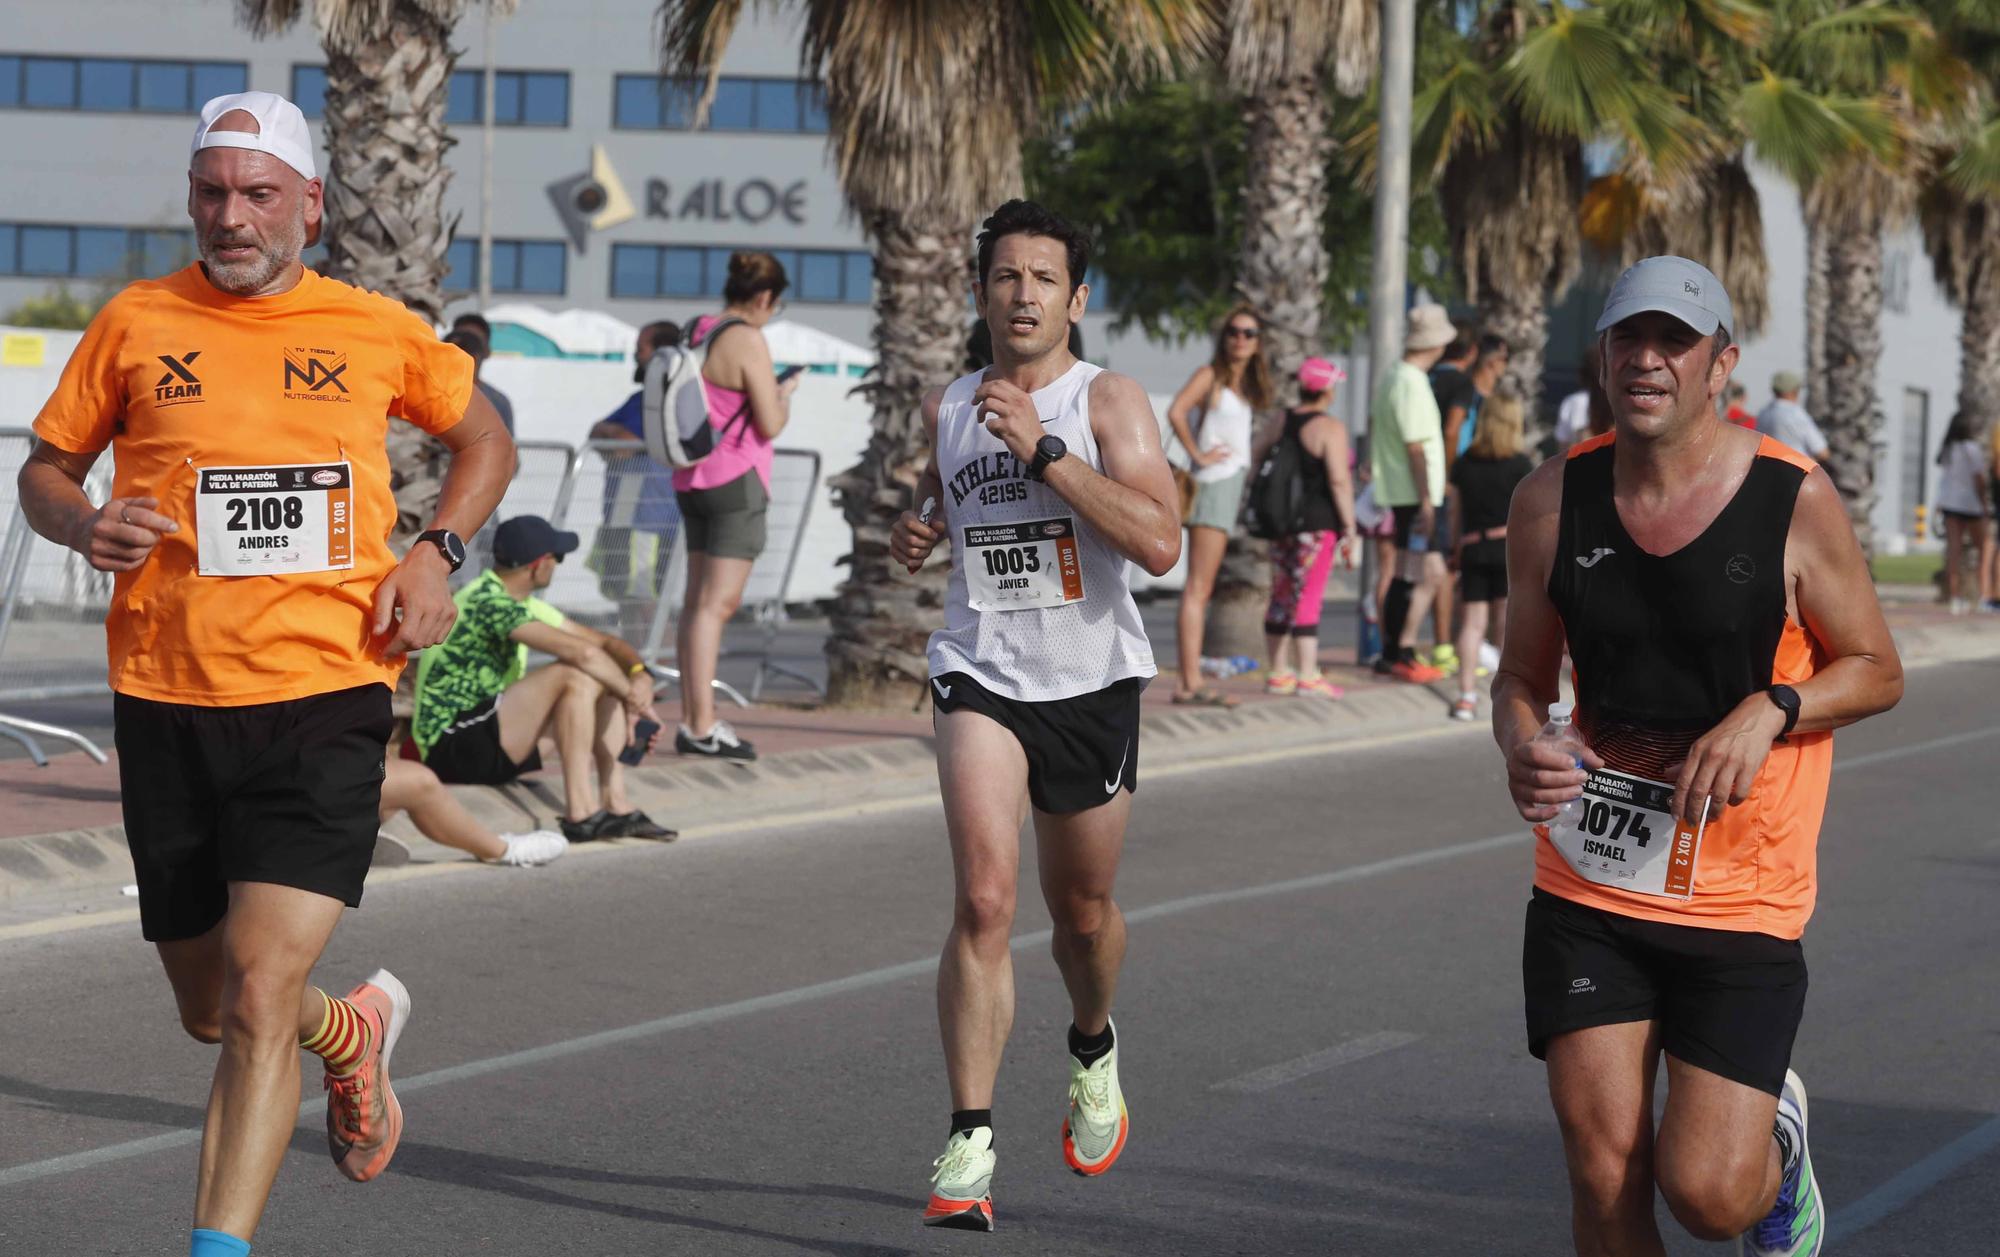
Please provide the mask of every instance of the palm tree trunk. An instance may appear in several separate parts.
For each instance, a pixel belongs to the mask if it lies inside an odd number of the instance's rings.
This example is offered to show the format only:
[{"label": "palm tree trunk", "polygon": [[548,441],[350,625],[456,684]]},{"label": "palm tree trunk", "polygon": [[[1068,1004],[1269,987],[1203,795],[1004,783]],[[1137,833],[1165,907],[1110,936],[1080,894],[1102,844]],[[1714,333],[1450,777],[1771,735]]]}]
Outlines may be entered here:
[{"label": "palm tree trunk", "polygon": [[970,225],[931,219],[921,213],[872,215],[868,231],[874,242],[876,378],[870,384],[874,405],[871,437],[859,463],[829,481],[854,537],[848,575],[835,598],[825,650],[829,669],[828,704],[846,707],[913,705],[925,685],[927,636],[941,616],[950,554],[942,547],[914,578],[888,558],[889,530],[902,511],[912,508],[911,493],[931,454],[920,411],[923,394],[960,374],[966,334],[966,249]]},{"label": "palm tree trunk", "polygon": [[[334,278],[389,296],[435,323],[441,315],[446,250],[458,219],[444,215],[443,200],[451,173],[444,156],[452,142],[444,123],[450,77],[457,58],[449,42],[450,28],[416,3],[402,0],[368,37],[347,48],[328,48],[325,129],[330,162],[326,180],[326,272]],[[398,515],[391,546],[404,549],[434,516],[447,456],[441,441],[400,420],[389,425],[388,450]]]},{"label": "palm tree trunk", "polygon": [[1532,288],[1511,288],[1496,284],[1486,284],[1479,303],[1481,330],[1504,338],[1509,348],[1508,362],[1498,387],[1515,393],[1526,402],[1524,439],[1531,450],[1551,435],[1540,403],[1547,348],[1549,315],[1543,292]]},{"label": "palm tree trunk", "polygon": [[1818,414],[1828,402],[1829,390],[1826,369],[1825,331],[1828,305],[1826,229],[1811,211],[1809,200],[1806,217],[1805,354],[1805,386],[1804,403],[1809,413]]},{"label": "palm tree trunk", "polygon": [[1881,350],[1882,240],[1878,222],[1826,231],[1827,311],[1824,326],[1826,402],[1818,418],[1829,443],[1828,471],[1839,488],[1864,552],[1873,555],[1872,513],[1877,501],[1875,470],[1882,442],[1883,417],[1875,384]]},{"label": "palm tree trunk", "polygon": [[1967,277],[1961,324],[1961,372],[1958,403],[1961,412],[1971,417],[1976,432],[1984,439],[1992,424],[2000,420],[2000,257],[1988,256],[1973,263]]},{"label": "palm tree trunk", "polygon": [[[1300,361],[1320,348],[1320,327],[1329,265],[1323,232],[1327,200],[1326,164],[1330,152],[1328,104],[1319,77],[1301,74],[1246,98],[1247,142],[1243,230],[1238,282],[1245,299],[1258,309],[1265,325],[1263,347],[1281,393],[1288,394]],[[1216,583],[1204,636],[1204,651],[1210,655],[1262,654],[1263,620],[1269,593],[1268,547],[1239,533],[1231,537]]]}]

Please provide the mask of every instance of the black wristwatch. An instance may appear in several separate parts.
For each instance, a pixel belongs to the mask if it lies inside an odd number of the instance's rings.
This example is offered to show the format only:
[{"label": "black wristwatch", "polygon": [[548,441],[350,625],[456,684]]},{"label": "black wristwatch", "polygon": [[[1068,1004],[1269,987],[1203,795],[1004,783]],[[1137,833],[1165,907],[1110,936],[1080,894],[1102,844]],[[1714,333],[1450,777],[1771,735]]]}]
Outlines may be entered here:
[{"label": "black wristwatch", "polygon": [[1774,684],[1767,689],[1766,693],[1770,700],[1785,714],[1785,722],[1781,734],[1774,740],[1778,743],[1785,743],[1800,717],[1801,701],[1795,689],[1788,685]]},{"label": "black wristwatch", "polygon": [[1055,435],[1045,435],[1037,442],[1036,451],[1027,473],[1030,478],[1039,481],[1043,479],[1047,466],[1065,457],[1067,453],[1066,443]]},{"label": "black wristwatch", "polygon": [[466,548],[461,538],[451,530],[435,529],[422,532],[416,539],[418,543],[427,542],[435,544],[446,559],[452,572],[456,573],[464,564],[466,557]]}]

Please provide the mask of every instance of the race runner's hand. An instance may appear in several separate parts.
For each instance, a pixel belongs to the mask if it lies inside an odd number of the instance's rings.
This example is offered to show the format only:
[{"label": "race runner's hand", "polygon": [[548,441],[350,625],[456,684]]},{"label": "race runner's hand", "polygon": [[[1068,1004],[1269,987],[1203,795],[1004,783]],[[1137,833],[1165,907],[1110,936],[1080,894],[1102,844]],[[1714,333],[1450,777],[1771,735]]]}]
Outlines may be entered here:
[{"label": "race runner's hand", "polygon": [[372,635],[378,639],[394,632],[380,650],[384,656],[395,656],[437,645],[446,639],[458,613],[447,582],[451,567],[437,547],[425,541],[415,545],[377,589]]},{"label": "race runner's hand", "polygon": [[162,535],[178,533],[178,523],[155,511],[159,500],[150,497],[111,498],[78,529],[78,537],[70,543],[96,570],[115,572],[130,571],[140,566],[152,552]]},{"label": "race runner's hand", "polygon": [[988,380],[980,385],[973,396],[973,407],[987,431],[998,437],[1017,458],[1024,462],[1032,461],[1038,444],[1044,434],[1044,428],[1031,395],[1020,387],[1004,380]]},{"label": "race runner's hand", "polygon": [[[1565,752],[1545,742],[1529,739],[1517,744],[1507,759],[1509,791],[1523,820],[1538,823],[1553,819],[1560,805],[1581,796],[1586,775]],[[1585,746],[1583,757],[1585,768],[1600,769],[1605,765],[1596,753]]]},{"label": "race runner's hand", "polygon": [[1703,800],[1710,800],[1709,818],[1713,820],[1723,806],[1744,803],[1775,741],[1784,729],[1785,713],[1761,691],[1747,696],[1723,721],[1694,744],[1684,762],[1667,770],[1675,781],[1673,813],[1691,825],[1700,822]]},{"label": "race runner's hand", "polygon": [[905,566],[906,570],[913,575],[918,572],[943,536],[942,529],[933,523],[926,523],[916,512],[905,510],[892,527],[890,537],[890,552],[892,560]]}]

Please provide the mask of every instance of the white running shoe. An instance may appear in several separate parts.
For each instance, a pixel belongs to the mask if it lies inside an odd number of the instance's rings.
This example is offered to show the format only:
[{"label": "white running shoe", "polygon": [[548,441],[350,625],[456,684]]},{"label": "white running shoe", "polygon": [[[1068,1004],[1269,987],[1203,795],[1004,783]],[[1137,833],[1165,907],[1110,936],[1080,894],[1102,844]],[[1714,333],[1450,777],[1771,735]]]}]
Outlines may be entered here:
[{"label": "white running shoe", "polygon": [[1501,656],[1499,649],[1490,642],[1482,641],[1479,646],[1476,661],[1476,667],[1483,674],[1489,674],[1498,668]]},{"label": "white running shoe", "polygon": [[1113,1047],[1094,1064],[1086,1068],[1073,1056],[1067,1056],[1070,1074],[1068,1113],[1063,1124],[1062,1145],[1066,1164],[1078,1175],[1097,1176],[1109,1170],[1123,1151],[1129,1128],[1129,1118],[1118,1081],[1117,1066],[1117,1035],[1112,1025]]},{"label": "white running shoe", "polygon": [[569,845],[569,840],[559,833],[543,830],[520,834],[503,834],[499,836],[506,844],[506,851],[490,863],[518,867],[529,867],[545,865],[565,854]]},{"label": "white running shoe", "polygon": [[1804,1085],[1795,1071],[1787,1070],[1773,1129],[1785,1153],[1779,1192],[1770,1213],[1736,1242],[1738,1257],[1819,1257],[1825,1233],[1825,1214],[1820,1188],[1812,1167],[1807,1134],[1808,1105]]},{"label": "white running shoe", "polygon": [[728,723],[718,719],[707,733],[698,738],[685,723],[678,726],[675,744],[677,753],[741,762],[755,761],[757,754],[752,744],[740,738]]},{"label": "white running shoe", "polygon": [[983,1125],[968,1133],[953,1131],[944,1155],[936,1159],[931,1179],[932,1191],[922,1220],[925,1226],[991,1232],[994,1228],[990,1183],[997,1156],[992,1150],[993,1130]]}]

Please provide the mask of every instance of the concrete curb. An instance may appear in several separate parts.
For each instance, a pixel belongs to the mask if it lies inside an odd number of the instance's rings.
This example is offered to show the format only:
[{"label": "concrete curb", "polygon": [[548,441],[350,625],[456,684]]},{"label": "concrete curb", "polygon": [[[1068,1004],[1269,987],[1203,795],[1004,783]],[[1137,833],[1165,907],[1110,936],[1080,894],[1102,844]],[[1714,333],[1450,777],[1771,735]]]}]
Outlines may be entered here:
[{"label": "concrete curb", "polygon": [[[749,765],[658,763],[632,770],[627,783],[635,805],[685,832],[929,798],[937,790],[930,738],[911,737],[773,755]],[[1406,686],[1358,689],[1339,702],[1295,701],[1247,704],[1236,709],[1176,708],[1149,712],[1143,720],[1142,784],[1146,769],[1312,745],[1337,745],[1443,728],[1451,701],[1440,690]],[[20,895],[126,885],[134,878],[122,825],[0,840],[0,902]],[[554,827],[561,808],[559,782],[535,778],[500,788],[457,787],[459,798],[481,822],[503,832]],[[1991,622],[1969,621],[1905,627],[1896,637],[1907,667],[2000,658],[2000,633]],[[386,828],[418,863],[469,862],[463,854],[427,841],[401,816]],[[385,843],[377,863],[406,863],[403,852]]]}]

